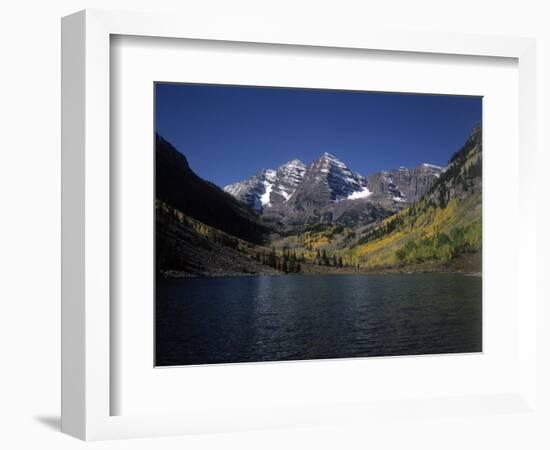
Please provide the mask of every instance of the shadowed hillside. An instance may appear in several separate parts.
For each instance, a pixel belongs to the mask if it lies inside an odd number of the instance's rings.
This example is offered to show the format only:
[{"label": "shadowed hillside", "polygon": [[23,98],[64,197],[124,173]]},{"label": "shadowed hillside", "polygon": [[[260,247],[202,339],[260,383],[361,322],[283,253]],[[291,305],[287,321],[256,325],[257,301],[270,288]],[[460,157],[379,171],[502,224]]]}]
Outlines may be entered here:
[{"label": "shadowed hillside", "polygon": [[263,243],[268,230],[248,207],[212,183],[204,180],[195,174],[190,167],[185,156],[179,152],[167,141],[157,134],[156,139],[156,198],[170,205],[176,209],[208,225],[245,240],[255,243]]}]

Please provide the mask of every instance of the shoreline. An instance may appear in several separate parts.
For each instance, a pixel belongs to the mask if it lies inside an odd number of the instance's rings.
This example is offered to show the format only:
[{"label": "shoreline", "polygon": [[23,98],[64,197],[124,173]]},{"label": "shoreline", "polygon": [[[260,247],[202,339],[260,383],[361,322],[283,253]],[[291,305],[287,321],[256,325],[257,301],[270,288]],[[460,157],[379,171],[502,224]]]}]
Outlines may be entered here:
[{"label": "shoreline", "polygon": [[213,278],[236,277],[291,276],[304,276],[309,277],[330,275],[334,276],[351,275],[405,275],[428,274],[451,274],[482,278],[482,272],[478,270],[470,271],[463,270],[435,269],[429,269],[413,270],[402,268],[387,268],[389,269],[365,270],[360,271],[354,270],[330,271],[315,271],[296,273],[229,273],[221,274],[217,273],[207,274],[191,274],[182,272],[172,271],[169,273],[158,274],[158,278],[165,280],[173,279],[194,278]]},{"label": "shoreline", "polygon": [[307,276],[324,275],[383,275],[400,274],[439,273],[460,274],[468,276],[482,277],[482,253],[472,253],[462,255],[447,262],[427,261],[420,263],[402,266],[367,268],[321,266],[308,262],[302,264],[302,270],[297,273],[286,273],[278,271],[266,266],[257,266],[248,271],[244,270],[225,271],[221,268],[212,271],[204,270],[199,273],[190,273],[182,271],[170,270],[157,275],[165,279],[212,277],[263,276],[287,276],[303,275]]},{"label": "shoreline", "polygon": [[357,269],[352,267],[334,267],[320,266],[308,263],[302,265],[302,271],[297,273],[287,273],[276,271],[270,269],[251,272],[241,271],[217,271],[198,273],[191,273],[174,270],[166,271],[157,275],[162,279],[220,277],[243,277],[266,276],[291,276],[302,275],[306,276],[325,275],[408,275],[423,273],[441,273],[458,274],[476,277],[482,277],[482,255],[479,253],[472,253],[444,263],[437,263],[433,261],[428,261],[421,263],[398,267],[374,268],[370,269],[364,268]]}]

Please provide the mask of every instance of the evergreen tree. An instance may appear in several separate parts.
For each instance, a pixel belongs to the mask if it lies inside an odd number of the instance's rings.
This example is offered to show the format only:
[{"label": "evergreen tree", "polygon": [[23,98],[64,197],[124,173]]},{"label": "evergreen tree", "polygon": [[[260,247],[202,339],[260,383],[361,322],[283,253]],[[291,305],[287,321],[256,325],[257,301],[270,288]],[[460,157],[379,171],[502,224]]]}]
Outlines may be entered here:
[{"label": "evergreen tree", "polygon": [[322,257],[322,265],[329,266],[330,266],[330,262],[327,254],[325,250],[323,248]]},{"label": "evergreen tree", "polygon": [[272,247],[272,250],[269,257],[269,266],[273,268],[277,268],[277,258],[274,247]]}]

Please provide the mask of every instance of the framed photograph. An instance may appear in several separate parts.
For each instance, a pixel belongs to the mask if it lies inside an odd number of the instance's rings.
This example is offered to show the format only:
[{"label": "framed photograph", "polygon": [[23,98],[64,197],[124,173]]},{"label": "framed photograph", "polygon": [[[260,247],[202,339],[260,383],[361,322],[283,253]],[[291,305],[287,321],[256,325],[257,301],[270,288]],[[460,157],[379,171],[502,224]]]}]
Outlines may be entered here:
[{"label": "framed photograph", "polygon": [[87,440],[291,426],[361,422],[399,415],[394,406],[405,401],[411,418],[419,411],[470,416],[507,410],[522,414],[534,407],[536,366],[535,240],[530,230],[535,221],[528,199],[534,187],[528,176],[534,165],[534,41],[520,38],[369,31],[280,30],[267,24],[210,29],[190,19],[147,14],[86,11],[63,18],[63,248],[62,431]]},{"label": "framed photograph", "polygon": [[155,84],[155,366],[161,366],[475,352],[482,352],[482,97],[293,88],[164,83]]}]

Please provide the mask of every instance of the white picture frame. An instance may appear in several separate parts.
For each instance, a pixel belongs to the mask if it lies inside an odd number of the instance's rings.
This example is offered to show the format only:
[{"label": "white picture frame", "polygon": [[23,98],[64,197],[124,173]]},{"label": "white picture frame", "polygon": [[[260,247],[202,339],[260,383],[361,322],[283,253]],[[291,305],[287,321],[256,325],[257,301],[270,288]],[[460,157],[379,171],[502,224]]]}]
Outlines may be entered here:
[{"label": "white picture frame", "polygon": [[495,412],[504,406],[520,412],[536,407],[536,276],[536,236],[528,231],[535,228],[534,186],[528,177],[535,167],[535,43],[533,39],[429,33],[424,34],[377,30],[352,30],[333,32],[326,30],[284,29],[258,22],[235,28],[229,23],[195,23],[191,17],[176,17],[169,15],[87,10],[63,18],[62,25],[62,292],[62,431],[85,440],[155,436],[200,432],[331,422],[343,418],[365,419],[388,412],[391,407],[382,403],[342,405],[326,415],[314,404],[291,410],[280,409],[269,415],[258,415],[254,421],[230,420],[230,413],[210,420],[186,414],[111,415],[111,393],[114,388],[110,377],[112,324],[110,320],[111,271],[110,210],[110,103],[110,40],[112,35],[196,39],[211,41],[296,45],[304,48],[363,49],[384,51],[512,58],[519,62],[519,189],[522,236],[518,251],[518,279],[522,287],[522,300],[518,310],[518,349],[521,366],[516,391],[483,397],[479,395],[460,400],[445,398],[436,400],[439,410],[460,410],[462,414]]}]

